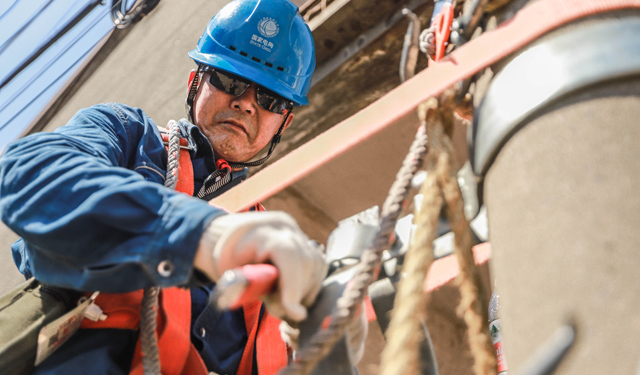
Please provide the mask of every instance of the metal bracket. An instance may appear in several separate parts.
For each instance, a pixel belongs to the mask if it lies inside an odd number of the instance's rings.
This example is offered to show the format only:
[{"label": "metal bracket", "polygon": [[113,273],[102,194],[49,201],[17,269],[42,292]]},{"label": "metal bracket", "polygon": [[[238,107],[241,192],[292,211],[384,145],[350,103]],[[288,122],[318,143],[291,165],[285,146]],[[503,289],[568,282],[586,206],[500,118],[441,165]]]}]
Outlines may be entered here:
[{"label": "metal bracket", "polygon": [[485,174],[502,147],[527,119],[556,99],[590,85],[609,80],[640,75],[640,17],[629,17],[620,19],[609,19],[569,30],[532,47],[523,52],[501,70],[491,84],[474,119],[470,157],[474,173],[481,176]]}]

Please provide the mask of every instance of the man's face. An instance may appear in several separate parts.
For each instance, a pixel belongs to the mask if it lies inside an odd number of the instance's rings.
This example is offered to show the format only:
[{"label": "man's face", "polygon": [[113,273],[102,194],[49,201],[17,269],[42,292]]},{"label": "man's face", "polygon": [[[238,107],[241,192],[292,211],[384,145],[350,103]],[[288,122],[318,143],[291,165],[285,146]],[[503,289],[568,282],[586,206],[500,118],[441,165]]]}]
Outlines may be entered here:
[{"label": "man's face", "polygon": [[[207,137],[211,144],[217,157],[230,162],[244,162],[248,161],[258,154],[264,147],[268,145],[284,120],[285,116],[268,111],[260,107],[256,101],[255,84],[253,84],[239,97],[228,94],[214,87],[209,81],[210,72],[205,72],[202,78],[200,87],[194,101],[194,121],[203,134]],[[285,128],[289,125],[293,118],[293,113],[288,117]]]}]

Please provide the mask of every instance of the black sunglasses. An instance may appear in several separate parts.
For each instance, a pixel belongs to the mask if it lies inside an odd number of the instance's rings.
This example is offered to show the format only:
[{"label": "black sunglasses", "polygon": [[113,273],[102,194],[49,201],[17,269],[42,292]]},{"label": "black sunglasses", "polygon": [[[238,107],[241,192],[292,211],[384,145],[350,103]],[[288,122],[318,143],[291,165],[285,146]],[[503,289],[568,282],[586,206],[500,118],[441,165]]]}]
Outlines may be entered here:
[{"label": "black sunglasses", "polygon": [[[211,72],[209,82],[216,88],[228,94],[238,97],[242,95],[248,89],[252,82],[243,78],[227,72],[220,71],[210,67],[208,67],[202,70]],[[262,108],[277,114],[283,114],[285,110],[290,111],[293,107],[293,102],[261,86],[256,85],[256,100],[258,105]]]}]

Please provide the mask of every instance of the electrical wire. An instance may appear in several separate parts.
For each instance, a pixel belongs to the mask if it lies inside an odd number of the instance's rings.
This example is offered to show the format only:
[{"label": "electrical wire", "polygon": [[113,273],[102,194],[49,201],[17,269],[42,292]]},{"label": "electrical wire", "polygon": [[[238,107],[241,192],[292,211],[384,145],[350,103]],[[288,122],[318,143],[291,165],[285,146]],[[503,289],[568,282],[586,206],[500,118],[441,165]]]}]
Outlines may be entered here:
[{"label": "electrical wire", "polygon": [[[50,88],[56,83],[90,53],[97,44],[96,43],[84,53],[53,81],[48,85],[43,90],[24,106],[13,116],[6,122],[0,126],[0,131],[6,127],[27,108],[33,104],[38,99]],[[58,60],[67,52],[85,35],[99,23],[112,9],[107,9],[99,14],[95,21],[82,31],[77,38],[70,43],[59,53],[42,69],[35,74],[34,77],[41,74],[49,68],[54,63]],[[10,105],[19,95],[15,95],[8,102],[4,104],[0,110],[1,111]],[[112,26],[100,39],[101,40],[109,34],[116,26]],[[32,79],[22,87],[18,90],[21,91],[31,84],[32,84]]]},{"label": "electrical wire", "polygon": [[[98,16],[95,21],[78,34],[79,36],[65,47],[65,48],[49,61],[49,64],[47,64],[32,76],[36,77],[44,73],[52,65],[57,61],[81,39],[85,35],[92,29],[109,13],[113,12],[113,9],[121,4],[122,0],[118,0],[117,2],[113,3],[112,7]],[[0,126],[0,131],[3,129],[17,117],[20,113],[31,105],[45,92],[62,77],[67,74],[70,68],[69,68],[60,75],[50,84],[28,103],[24,106],[13,116],[6,122]],[[15,94],[11,99],[4,103],[0,109],[0,113],[4,110],[20,96]],[[71,65],[71,67],[75,66],[77,62],[86,56],[88,52],[92,50],[97,43],[95,43],[90,49]],[[16,92],[21,92],[33,82],[30,80]],[[109,29],[107,32],[101,39],[110,33],[118,25],[114,25],[114,27]]]},{"label": "electrical wire", "polygon": [[[52,45],[76,25],[98,5],[101,5],[103,0],[95,0],[75,15],[73,19],[69,22],[51,38],[45,43],[40,46],[39,49],[28,58],[22,62],[20,66],[12,71],[4,80],[0,85],[0,89],[3,88],[21,72],[41,55]],[[131,16],[131,20],[125,26],[115,22],[115,26],[119,28],[124,28],[130,24],[142,11],[146,3],[146,0],[138,0],[142,2],[136,9],[131,8],[131,14],[126,13],[125,16]],[[117,0],[110,9],[112,13],[118,5],[122,4],[122,0]]]},{"label": "electrical wire", "polygon": [[76,25],[97,6],[101,3],[102,0],[93,0],[93,1],[76,14],[73,19],[69,22],[51,38],[45,43],[40,45],[37,51],[25,60],[7,76],[3,80],[0,84],[0,90],[4,87],[21,72],[40,56],[52,45],[57,41]]},{"label": "electrical wire", "polygon": [[20,0],[15,0],[0,16],[0,21],[10,12],[19,1]]},{"label": "electrical wire", "polygon": [[[110,10],[109,11],[105,11],[98,15],[96,19],[83,30],[78,34],[79,36],[69,43],[49,61],[49,63],[44,65],[37,73],[33,74],[33,78],[34,78],[42,74],[52,66],[56,62],[78,42],[102,20]],[[20,96],[15,94],[11,99],[4,103],[0,108],[0,113],[14,101]],[[28,80],[25,84],[15,91],[19,93],[25,90],[28,86],[32,84],[33,80]],[[92,49],[97,44],[95,44],[89,49]],[[109,31],[113,30],[112,27]]]},{"label": "electrical wire", "polygon": [[[17,117],[27,108],[32,104],[50,88],[57,82],[73,68],[85,57],[93,50],[91,48],[84,53],[71,65],[61,74],[52,82],[46,87],[19,111],[5,123],[0,126],[0,132],[8,125]],[[101,37],[101,39],[108,35],[112,30],[111,29]]]},{"label": "electrical wire", "polygon": [[[17,37],[21,35],[28,26],[54,1],[50,0],[44,4],[32,14],[29,18],[23,25],[20,29],[19,29],[4,42],[0,47],[0,53],[4,52],[4,50],[10,46]],[[16,1],[11,7],[17,3]]]}]

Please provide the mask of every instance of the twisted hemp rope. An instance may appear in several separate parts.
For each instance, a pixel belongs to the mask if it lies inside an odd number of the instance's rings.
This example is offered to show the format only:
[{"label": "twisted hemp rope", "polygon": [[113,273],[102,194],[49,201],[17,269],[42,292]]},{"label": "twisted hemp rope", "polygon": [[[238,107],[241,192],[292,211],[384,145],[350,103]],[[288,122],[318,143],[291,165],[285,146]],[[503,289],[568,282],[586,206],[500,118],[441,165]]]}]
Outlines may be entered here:
[{"label": "twisted hemp rope", "polygon": [[295,361],[278,373],[279,375],[308,374],[329,353],[335,344],[343,335],[346,325],[353,319],[355,312],[362,302],[369,286],[377,276],[382,252],[390,247],[390,238],[402,209],[403,203],[408,195],[411,179],[420,166],[427,150],[427,138],[425,130],[422,125],[418,130],[414,140],[382,207],[380,227],[370,249],[365,250],[358,265],[358,270],[353,280],[347,286],[342,296],[338,299],[336,308],[331,316],[329,326],[315,333],[307,345],[298,352]]},{"label": "twisted hemp rope", "polygon": [[436,150],[440,138],[439,134],[433,134],[433,129],[427,128],[426,116],[426,106],[435,104],[429,102],[420,106],[418,113],[422,124],[427,130],[430,142],[429,146],[430,150],[425,163],[432,165],[425,181],[421,187],[420,192],[423,196],[423,201],[421,207],[415,207],[414,223],[420,230],[416,231],[415,236],[405,257],[403,272],[407,274],[400,282],[396,295],[392,317],[387,332],[387,343],[382,353],[380,373],[385,375],[396,374],[420,374],[420,343],[424,338],[421,322],[426,320],[426,304],[428,296],[424,292],[424,282],[430,265],[433,261],[432,243],[435,238],[437,222],[443,203],[443,198],[438,185],[437,177],[443,168],[445,161]]},{"label": "twisted hemp rope", "polygon": [[479,270],[474,261],[470,228],[469,224],[464,215],[464,205],[457,179],[456,173],[452,167],[455,163],[455,157],[453,151],[453,146],[449,137],[445,136],[442,140],[442,144],[445,150],[443,154],[446,160],[445,168],[439,176],[439,182],[442,187],[452,230],[455,235],[455,252],[460,268],[459,279],[459,287],[461,298],[458,308],[458,314],[462,314],[467,327],[467,331],[470,347],[474,360],[474,372],[478,375],[495,375],[497,370],[495,353],[488,327],[488,308],[486,299],[481,297],[486,295],[480,276]]},{"label": "twisted hemp rope", "polygon": [[[159,287],[155,287],[144,288],[141,310],[140,324],[141,348],[143,354],[142,359],[144,375],[159,375],[161,370],[156,334],[156,325]],[[175,189],[178,177],[179,155],[180,140],[179,135],[179,128],[177,122],[171,120],[167,125],[169,132],[168,159],[166,176],[164,186],[170,189]]]},{"label": "twisted hemp rope", "polygon": [[461,300],[458,309],[467,325],[470,347],[474,360],[474,374],[490,375],[496,373],[496,361],[486,324],[487,306],[479,296],[484,294],[478,271],[473,258],[469,225],[464,216],[462,200],[454,167],[456,162],[453,146],[445,128],[452,130],[453,120],[452,96],[451,92],[443,94],[440,111],[438,101],[433,97],[419,107],[419,116],[425,123],[430,141],[430,151],[425,164],[428,176],[420,191],[423,196],[422,207],[416,207],[416,223],[418,230],[404,261],[406,276],[400,283],[388,332],[388,341],[382,356],[381,374],[385,375],[415,373],[419,373],[419,343],[422,339],[420,323],[426,316],[426,307],[428,296],[422,291],[427,271],[433,260],[432,245],[435,235],[437,220],[444,201],[455,238],[456,252],[460,268],[460,285]]}]

